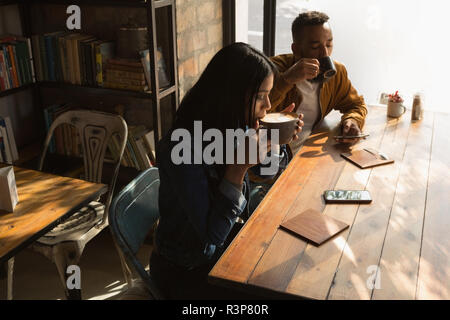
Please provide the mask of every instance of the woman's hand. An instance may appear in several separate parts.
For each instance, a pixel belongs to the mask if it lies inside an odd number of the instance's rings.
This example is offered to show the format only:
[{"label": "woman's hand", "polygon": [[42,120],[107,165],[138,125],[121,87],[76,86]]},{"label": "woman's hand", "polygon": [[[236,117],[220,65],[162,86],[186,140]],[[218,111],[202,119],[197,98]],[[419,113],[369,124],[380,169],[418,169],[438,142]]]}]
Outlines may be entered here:
[{"label": "woman's hand", "polygon": [[[303,118],[303,114],[300,113],[298,116],[299,120],[297,124],[297,126],[293,134],[293,140],[297,140],[299,138],[298,135],[302,130],[303,125],[304,127],[304,123],[302,120]],[[283,110],[282,112],[294,112],[295,107],[295,103],[292,103],[292,104]]]},{"label": "woman's hand", "polygon": [[[245,135],[245,145],[239,145],[238,148],[234,149],[234,163],[230,164],[227,164],[225,172],[225,178],[229,181],[236,184],[241,184],[248,169],[263,162],[271,148],[271,142],[267,136],[267,132],[257,130],[252,134]],[[262,143],[266,144],[265,147],[261,146]]]}]

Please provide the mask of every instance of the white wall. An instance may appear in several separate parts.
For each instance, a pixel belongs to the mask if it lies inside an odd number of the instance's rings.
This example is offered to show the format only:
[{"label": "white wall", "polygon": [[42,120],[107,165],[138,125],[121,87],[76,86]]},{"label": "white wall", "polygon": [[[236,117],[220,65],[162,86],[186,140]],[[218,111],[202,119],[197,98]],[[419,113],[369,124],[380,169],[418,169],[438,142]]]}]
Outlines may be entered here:
[{"label": "white wall", "polygon": [[[333,58],[346,64],[352,83],[369,103],[376,102],[380,91],[392,92],[399,90],[404,95],[407,106],[411,105],[413,92],[422,91],[425,95],[425,108],[450,112],[450,104],[447,92],[449,91],[450,62],[447,56],[450,52],[449,25],[450,2],[441,0],[277,0],[277,54],[289,52],[291,39],[290,25],[295,17],[302,9],[319,10],[329,14],[335,40]],[[286,33],[290,35],[286,41]]]}]

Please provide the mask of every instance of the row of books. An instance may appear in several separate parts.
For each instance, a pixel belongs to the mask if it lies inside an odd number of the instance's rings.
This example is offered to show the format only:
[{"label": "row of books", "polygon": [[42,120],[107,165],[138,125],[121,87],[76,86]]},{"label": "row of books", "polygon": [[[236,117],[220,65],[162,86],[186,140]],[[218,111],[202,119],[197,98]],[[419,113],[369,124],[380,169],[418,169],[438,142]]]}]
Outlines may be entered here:
[{"label": "row of books", "polygon": [[[109,88],[120,89],[124,89],[136,91],[148,91],[151,83],[150,74],[150,60],[149,49],[139,51],[140,59],[119,59],[121,58],[108,59],[104,70],[105,76],[105,81],[104,86]],[[159,84],[161,88],[166,87],[170,84],[168,77],[164,59],[162,55],[162,51],[160,47],[157,51],[157,63]]]},{"label": "row of books", "polygon": [[11,121],[9,117],[0,117],[0,162],[12,164],[14,160],[15,161],[19,159],[19,156],[14,136]]},{"label": "row of books", "polygon": [[[34,35],[30,39],[16,36],[6,36],[0,37],[0,90],[6,90],[37,81],[53,81],[90,86],[95,86],[138,91],[148,91],[150,86],[150,58],[148,49],[140,51],[140,59],[132,60],[115,58],[115,45],[114,41],[99,40],[95,36],[73,32],[61,31]],[[160,87],[165,87],[169,85],[168,75],[162,53],[162,48],[157,48],[157,62]]]},{"label": "row of books", "polygon": [[97,86],[103,86],[104,78],[104,71],[107,60],[114,57],[115,45],[114,41],[101,40],[91,35],[74,32],[59,31],[55,32],[32,36],[32,40],[33,52],[35,53],[36,73],[38,81],[56,81],[82,85]]},{"label": "row of books", "polygon": [[0,91],[16,88],[30,83],[35,82],[35,75],[32,57],[31,43],[29,38],[7,35],[0,36]]},{"label": "row of books", "polygon": [[[128,126],[128,137],[125,150],[121,161],[121,165],[127,167],[133,167],[139,170],[144,170],[155,165],[154,141],[153,138],[154,135],[153,130],[149,130],[144,126]],[[68,124],[63,124],[55,129],[54,133],[49,145],[49,152],[72,157],[81,157],[83,153],[82,151],[81,140],[76,128]],[[44,117],[47,133],[52,123],[59,115],[73,108],[66,104],[55,104],[44,109]],[[119,142],[119,137],[113,135],[113,138],[109,141],[105,159],[112,161],[118,159],[120,147]]]}]

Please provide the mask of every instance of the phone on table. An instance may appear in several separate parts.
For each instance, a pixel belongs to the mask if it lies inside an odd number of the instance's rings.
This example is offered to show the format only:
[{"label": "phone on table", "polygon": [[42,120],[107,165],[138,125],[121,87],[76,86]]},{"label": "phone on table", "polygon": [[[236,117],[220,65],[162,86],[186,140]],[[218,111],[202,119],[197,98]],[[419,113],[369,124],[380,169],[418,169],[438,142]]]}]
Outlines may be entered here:
[{"label": "phone on table", "polygon": [[360,203],[364,204],[371,203],[372,199],[369,191],[365,190],[326,190],[323,195],[326,203],[345,203],[356,204]]},{"label": "phone on table", "polygon": [[347,136],[339,135],[333,137],[337,140],[350,139],[362,138],[364,139],[370,136],[369,134],[362,134],[358,135],[349,135]]}]

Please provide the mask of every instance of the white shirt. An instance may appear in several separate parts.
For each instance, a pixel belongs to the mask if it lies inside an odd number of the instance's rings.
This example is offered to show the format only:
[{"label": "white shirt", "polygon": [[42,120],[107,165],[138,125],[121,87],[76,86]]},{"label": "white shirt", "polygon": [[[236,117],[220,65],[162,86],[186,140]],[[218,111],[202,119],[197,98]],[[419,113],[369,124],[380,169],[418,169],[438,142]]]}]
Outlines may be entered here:
[{"label": "white shirt", "polygon": [[309,81],[305,80],[296,84],[303,98],[301,104],[297,109],[297,114],[303,113],[304,117],[303,116],[304,125],[302,131],[299,135],[299,139],[295,141],[291,142],[290,146],[292,150],[293,154],[297,153],[305,141],[310,135],[314,125],[317,121],[321,113],[319,103],[319,83],[313,83]]}]

